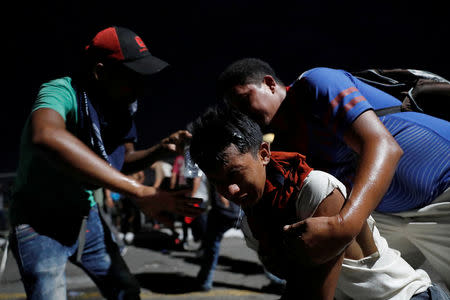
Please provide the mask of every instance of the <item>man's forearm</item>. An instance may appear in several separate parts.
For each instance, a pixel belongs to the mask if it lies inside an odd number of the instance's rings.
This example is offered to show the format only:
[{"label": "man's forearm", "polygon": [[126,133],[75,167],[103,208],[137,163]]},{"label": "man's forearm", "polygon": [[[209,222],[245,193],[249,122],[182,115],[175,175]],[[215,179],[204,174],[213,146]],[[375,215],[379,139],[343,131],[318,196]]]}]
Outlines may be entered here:
[{"label": "man's forearm", "polygon": [[341,210],[339,215],[346,231],[353,236],[357,235],[365,221],[380,202],[387,190],[391,182],[395,172],[397,164],[402,154],[401,150],[396,143],[391,143],[385,140],[368,143],[361,149],[359,165],[355,174],[355,178],[352,190],[345,204]]},{"label": "man's forearm", "polygon": [[144,150],[135,151],[132,143],[126,144],[126,152],[124,165],[122,171],[126,173],[133,173],[148,167],[156,161],[165,159],[176,153],[182,153],[187,140],[191,138],[191,134],[185,130],[180,130],[163,139],[156,145]]},{"label": "man's forearm", "polygon": [[54,128],[47,128],[33,137],[33,143],[39,150],[40,154],[56,167],[62,169],[79,180],[88,183],[108,188],[128,196],[135,197],[139,196],[141,185],[135,181],[116,170],[110,166],[76,137],[64,129]]},{"label": "man's forearm", "polygon": [[142,211],[148,215],[159,215],[161,211],[168,211],[173,213],[195,217],[203,211],[199,208],[192,205],[200,202],[196,199],[190,199],[184,196],[185,191],[181,191],[174,193],[163,192],[159,191],[153,187],[143,185],[129,177],[116,170],[96,154],[80,140],[66,129],[65,122],[61,115],[52,109],[42,108],[32,113],[31,122],[31,142],[41,156],[57,168],[83,182],[100,186],[110,189],[132,198]]},{"label": "man's forearm", "polygon": [[386,192],[393,178],[398,162],[403,154],[402,150],[394,138],[379,119],[373,111],[369,110],[360,115],[352,124],[348,131],[344,135],[344,140],[349,147],[359,154],[359,159],[358,166],[355,173],[352,189],[345,204],[341,210],[337,221],[342,226],[338,226],[342,232],[350,240],[358,234],[367,218],[378,205]]}]

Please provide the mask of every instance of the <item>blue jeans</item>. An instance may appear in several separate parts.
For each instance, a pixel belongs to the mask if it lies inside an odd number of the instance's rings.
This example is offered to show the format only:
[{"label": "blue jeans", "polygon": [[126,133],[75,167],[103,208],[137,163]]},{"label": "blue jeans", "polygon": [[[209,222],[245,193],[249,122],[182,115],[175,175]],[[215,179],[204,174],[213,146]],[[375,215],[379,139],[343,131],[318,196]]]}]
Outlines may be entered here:
[{"label": "blue jeans", "polygon": [[208,290],[212,288],[213,276],[218,261],[220,249],[220,244],[223,237],[224,233],[235,225],[236,219],[225,216],[215,209],[211,209],[208,215],[205,235],[202,241],[202,248],[203,252],[201,268],[197,275],[197,279],[200,285],[203,290]]},{"label": "blue jeans", "polygon": [[279,285],[286,285],[286,280],[280,278],[270,272],[263,266],[263,269],[266,276],[271,282],[271,283]]},{"label": "blue jeans", "polygon": [[425,291],[419,294],[414,295],[411,299],[412,300],[450,300],[450,297],[446,294],[444,290],[437,285],[433,285],[430,287]]},{"label": "blue jeans", "polygon": [[76,259],[78,241],[70,245],[64,244],[53,238],[39,233],[29,224],[24,224],[14,227],[11,236],[11,248],[18,264],[22,279],[28,299],[39,300],[56,300],[67,299],[65,271],[66,264],[68,260],[82,268],[96,284],[106,299],[139,299],[140,288],[137,280],[133,277],[119,253],[117,245],[113,242],[111,233],[101,220],[97,207],[93,207],[90,211],[87,221],[85,246],[79,263]]}]

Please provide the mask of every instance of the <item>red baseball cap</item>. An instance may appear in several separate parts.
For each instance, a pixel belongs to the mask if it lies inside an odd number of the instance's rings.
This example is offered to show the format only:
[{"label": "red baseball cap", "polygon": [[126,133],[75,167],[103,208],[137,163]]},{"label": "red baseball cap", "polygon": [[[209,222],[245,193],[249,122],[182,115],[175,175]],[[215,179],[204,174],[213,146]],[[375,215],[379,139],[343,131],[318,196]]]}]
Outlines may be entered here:
[{"label": "red baseball cap", "polygon": [[87,55],[93,57],[100,59],[104,59],[115,62],[119,62],[138,73],[142,75],[153,75],[170,65],[166,62],[152,55],[143,41],[138,35],[129,29],[117,26],[111,26],[97,33],[91,41],[85,48]]}]

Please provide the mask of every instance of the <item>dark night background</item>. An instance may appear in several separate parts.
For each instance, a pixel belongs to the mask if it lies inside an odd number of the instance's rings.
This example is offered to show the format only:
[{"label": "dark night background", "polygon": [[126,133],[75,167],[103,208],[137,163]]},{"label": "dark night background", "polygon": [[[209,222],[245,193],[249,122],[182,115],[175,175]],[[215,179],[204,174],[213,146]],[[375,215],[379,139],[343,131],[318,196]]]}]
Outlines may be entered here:
[{"label": "dark night background", "polygon": [[289,83],[307,69],[318,66],[341,68],[352,71],[370,68],[389,68],[393,67],[423,69],[436,73],[449,79],[450,22],[447,5],[443,2],[425,1],[240,1],[136,1],[92,1],[88,3],[76,1],[38,2],[30,3],[17,1],[9,8],[3,8],[3,17],[8,20],[2,27],[3,39],[2,44],[3,54],[2,106],[0,112],[0,122],[2,137],[0,172],[13,172],[17,165],[20,133],[40,84],[47,80],[68,75],[78,66],[81,51],[97,31],[109,25],[126,26],[139,34],[153,54],[169,62],[173,67],[173,72],[145,99],[141,99],[137,119],[140,138],[138,148],[149,146],[174,131],[182,128],[215,101],[215,79],[231,61],[249,56],[262,58],[271,64],[285,83]]}]

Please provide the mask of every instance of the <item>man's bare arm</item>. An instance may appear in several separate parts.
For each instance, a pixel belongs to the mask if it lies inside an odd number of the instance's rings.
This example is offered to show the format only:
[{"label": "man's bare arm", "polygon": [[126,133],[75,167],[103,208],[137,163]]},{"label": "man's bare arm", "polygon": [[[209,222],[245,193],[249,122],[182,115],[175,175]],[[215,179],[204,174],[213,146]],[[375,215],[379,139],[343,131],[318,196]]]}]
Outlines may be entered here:
[{"label": "man's bare arm", "polygon": [[[317,289],[319,293],[317,299],[333,299],[339,276],[341,269],[344,256],[344,251],[333,259],[323,264],[318,266],[315,272],[318,280],[317,285],[318,285]],[[337,188],[331,194],[324,199],[318,207],[313,217],[326,217],[335,215],[340,211],[345,201],[343,196]],[[322,247],[328,247],[325,243]]]},{"label": "man's bare arm", "polygon": [[57,168],[63,169],[67,173],[82,181],[111,189],[128,196],[133,197],[138,197],[144,192],[143,187],[133,180],[113,168],[97,155],[88,147],[75,136],[66,130],[65,121],[58,112],[48,108],[42,108],[32,113],[31,117],[32,139],[32,143],[38,150],[41,155]]},{"label": "man's bare arm", "polygon": [[[359,233],[367,218],[380,202],[390,184],[403,151],[389,132],[380,121],[373,111],[366,111],[355,120],[349,131],[345,133],[344,139],[349,146],[360,155],[359,164],[355,176],[353,188],[345,204],[339,213],[327,218],[308,218],[291,226],[286,227],[286,231],[301,234],[304,242],[308,248],[316,250],[310,252],[316,261],[325,262],[342,252]],[[328,247],[324,248],[319,247],[326,242]]]},{"label": "man's bare arm", "polygon": [[133,143],[125,143],[126,151],[124,164],[122,171],[126,173],[133,173],[137,171],[145,169],[155,162],[176,154],[183,153],[185,144],[192,136],[187,130],[180,130],[163,139],[158,144],[143,150],[135,150]]},{"label": "man's bare arm", "polygon": [[[294,289],[288,287],[288,292],[290,296],[295,297],[303,296],[307,299],[333,299],[344,256],[344,251],[333,258],[324,263],[315,261],[313,252],[317,248],[327,248],[329,244],[323,243],[320,245],[314,245],[314,248],[305,247],[301,237],[294,234],[289,236],[288,241],[292,248],[290,249],[291,253],[296,251],[299,258],[301,255],[304,266],[298,270],[298,275],[291,280],[295,281]],[[322,201],[312,217],[321,218],[325,218],[337,214],[341,209],[344,202],[344,196],[336,189]]]},{"label": "man's bare arm", "polygon": [[344,137],[345,142],[355,151],[360,155],[359,164],[355,174],[353,186],[348,198],[339,215],[342,221],[344,232],[352,238],[357,236],[366,220],[379,203],[386,192],[393,178],[398,162],[403,154],[402,150],[390,133],[384,126],[373,111],[370,110],[360,115],[355,121]]},{"label": "man's bare arm", "polygon": [[159,214],[161,210],[166,210],[189,216],[195,216],[202,212],[198,208],[191,205],[192,204],[202,202],[199,200],[186,198],[181,193],[177,194],[170,194],[166,192],[159,191],[152,187],[142,185],[131,178],[123,174],[110,166],[81,141],[67,130],[64,120],[59,113],[52,109],[46,108],[41,108],[32,113],[31,120],[31,138],[33,145],[46,160],[57,168],[61,169],[80,181],[104,187],[133,198],[143,211],[148,214]]}]

